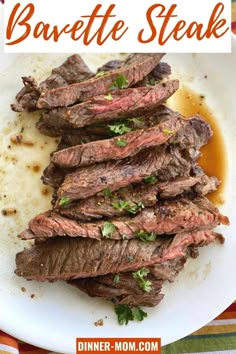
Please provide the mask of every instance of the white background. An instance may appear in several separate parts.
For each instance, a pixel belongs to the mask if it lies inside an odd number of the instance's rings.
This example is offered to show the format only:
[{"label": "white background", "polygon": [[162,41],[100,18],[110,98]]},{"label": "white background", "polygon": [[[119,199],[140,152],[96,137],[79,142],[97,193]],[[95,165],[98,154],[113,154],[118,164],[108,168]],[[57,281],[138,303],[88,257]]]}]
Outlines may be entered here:
[{"label": "white background", "polygon": [[[78,52],[82,53],[131,52],[173,52],[177,53],[208,52],[231,52],[231,37],[230,30],[223,36],[218,39],[213,37],[199,41],[193,37],[192,39],[184,38],[178,42],[172,38],[163,46],[158,45],[158,36],[163,20],[164,19],[154,17],[159,13],[160,9],[154,10],[152,18],[157,30],[157,37],[151,42],[147,44],[138,43],[137,36],[141,29],[145,29],[146,38],[150,37],[151,31],[146,18],[146,12],[149,7],[157,3],[153,0],[138,1],[136,0],[128,0],[124,1],[120,0],[106,0],[100,1],[102,7],[99,13],[103,16],[110,4],[115,4],[116,6],[112,13],[117,16],[109,20],[106,28],[107,34],[117,20],[124,20],[129,29],[119,41],[115,41],[109,38],[101,47],[94,41],[88,46],[84,45],[82,40],[74,41],[71,39],[70,34],[62,34],[57,44],[52,40],[46,41],[42,38],[37,39],[33,38],[32,33],[35,26],[39,21],[50,24],[51,28],[56,25],[61,29],[68,23],[72,25],[77,21],[80,20],[82,15],[90,15],[95,7],[99,2],[95,0],[83,1],[85,0],[69,0],[65,1],[51,0],[47,1],[33,0],[31,1],[35,6],[35,12],[33,16],[29,21],[32,29],[29,37],[19,44],[10,46],[5,44],[5,51],[11,53],[38,53],[42,52],[55,53],[61,53]],[[193,21],[204,24],[204,29],[206,30],[210,16],[215,6],[220,1],[214,0],[200,1],[179,0],[174,2],[178,5],[174,13],[178,16],[170,20],[170,22],[167,27],[167,35],[171,31],[179,20],[185,20],[188,25]],[[221,17],[227,19],[227,27],[231,26],[231,0],[224,0],[225,9]],[[6,1],[5,7],[5,29],[8,23],[9,16],[17,0]],[[24,27],[16,25],[13,35],[12,40],[16,39],[24,33]],[[166,0],[161,2],[166,8],[166,12],[174,1]],[[93,26],[93,33],[98,29],[101,23],[101,19],[97,19]],[[20,0],[22,10],[31,0]],[[81,31],[85,29],[88,19],[84,19],[85,25]]]}]

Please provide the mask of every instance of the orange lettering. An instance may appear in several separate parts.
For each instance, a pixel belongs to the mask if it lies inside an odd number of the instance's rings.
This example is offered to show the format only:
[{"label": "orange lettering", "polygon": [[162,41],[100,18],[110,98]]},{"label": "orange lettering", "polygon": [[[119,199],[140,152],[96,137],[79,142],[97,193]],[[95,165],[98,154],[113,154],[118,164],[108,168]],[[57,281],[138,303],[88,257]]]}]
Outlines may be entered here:
[{"label": "orange lettering", "polygon": [[219,38],[223,36],[229,29],[229,27],[227,27],[225,31],[223,33],[219,34],[217,32],[220,28],[224,27],[226,23],[227,23],[225,19],[221,19],[221,20],[217,22],[223,12],[225,7],[223,3],[218,3],[215,7],[209,21],[209,24],[206,33],[206,37],[209,38],[212,36],[210,35],[214,35],[215,38]]},{"label": "orange lettering", "polygon": [[[20,3],[17,3],[14,7],[10,15],[6,31],[6,36],[8,40],[11,40],[13,33],[14,30],[16,25],[23,26],[25,27],[25,31],[23,35],[15,40],[14,40],[5,44],[9,45],[13,45],[21,42],[27,38],[31,31],[31,27],[29,23],[27,21],[33,16],[35,8],[33,4],[31,3],[30,3],[20,12],[18,16],[17,15],[17,11],[18,11],[20,7]],[[27,10],[29,10],[28,11],[24,18],[21,21],[21,18]]]}]

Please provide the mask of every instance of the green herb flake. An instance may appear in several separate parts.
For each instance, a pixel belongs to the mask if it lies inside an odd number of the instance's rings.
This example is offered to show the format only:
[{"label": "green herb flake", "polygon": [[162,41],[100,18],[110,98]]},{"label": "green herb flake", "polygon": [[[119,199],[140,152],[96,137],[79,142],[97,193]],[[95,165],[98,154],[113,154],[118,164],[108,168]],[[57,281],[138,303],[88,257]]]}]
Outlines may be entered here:
[{"label": "green herb flake", "polygon": [[174,133],[174,130],[164,129],[162,131],[165,135],[169,135]]},{"label": "green herb flake", "polygon": [[147,184],[154,184],[158,182],[157,178],[154,176],[148,176],[144,178],[144,182]]},{"label": "green herb flake", "polygon": [[130,203],[129,205],[129,201],[119,200],[119,202],[112,203],[113,208],[118,210],[120,211],[127,210],[128,207],[129,209]]},{"label": "green herb flake", "polygon": [[136,214],[143,209],[144,209],[144,207],[143,203],[140,202],[135,205],[131,207],[126,208],[127,211],[133,214]]},{"label": "green herb flake", "polygon": [[111,198],[112,197],[112,193],[110,189],[109,188],[105,188],[104,190],[103,188],[103,193],[106,197],[110,197]]},{"label": "green herb flake", "polygon": [[122,147],[126,147],[128,143],[127,142],[125,139],[118,138],[115,142],[117,146]]},{"label": "green herb flake", "polygon": [[113,278],[113,282],[116,284],[118,284],[120,280],[120,276],[118,272],[117,274],[115,274]]},{"label": "green herb flake", "polygon": [[156,240],[156,234],[152,232],[150,233],[147,232],[143,230],[140,231],[136,232],[135,233],[135,237],[144,242],[152,242]]},{"label": "green herb flake", "polygon": [[122,74],[121,74],[117,76],[116,80],[113,81],[110,87],[110,89],[117,89],[115,88],[123,89],[127,88],[129,84],[128,78]]},{"label": "green herb flake", "polygon": [[71,203],[71,199],[69,197],[65,196],[66,197],[62,197],[59,202],[59,206],[63,206],[67,205]]},{"label": "green herb flake", "polygon": [[132,307],[132,312],[134,320],[139,321],[143,321],[144,318],[147,318],[147,313],[142,310],[139,306],[134,306],[136,307]]},{"label": "green herb flake", "polygon": [[106,73],[105,71],[99,71],[96,75],[95,77],[97,78],[102,77],[107,74]]},{"label": "green herb flake", "polygon": [[122,239],[123,240],[127,239],[127,235],[125,234],[123,234],[121,235]]},{"label": "green herb flake", "polygon": [[115,312],[117,315],[118,323],[121,325],[127,325],[129,321],[141,321],[145,318],[147,317],[147,313],[142,310],[139,306],[131,306],[124,304],[120,304],[115,306]]},{"label": "green herb flake", "polygon": [[143,127],[145,123],[144,122],[144,121],[138,118],[130,118],[129,121],[133,123],[135,127]]},{"label": "green herb flake", "polygon": [[112,101],[113,99],[113,95],[112,97],[111,93],[110,93],[107,95],[103,97],[108,101]]},{"label": "green herb flake", "polygon": [[23,126],[20,131],[20,133],[23,133],[25,129]]},{"label": "green herb flake", "polygon": [[102,234],[103,238],[109,238],[109,236],[113,236],[112,235],[115,231],[115,227],[113,223],[109,222],[104,222],[103,226],[102,227]]},{"label": "green herb flake", "polygon": [[115,134],[117,135],[121,135],[127,133],[131,131],[131,128],[128,127],[124,124],[117,124],[115,125],[108,125],[110,131]]},{"label": "green herb flake", "polygon": [[129,321],[133,321],[134,319],[133,313],[131,307],[128,305],[124,304],[120,304],[115,307],[115,312],[117,315],[118,323],[121,325],[127,325]]},{"label": "green herb flake", "polygon": [[157,82],[154,78],[150,78],[148,82],[147,86],[154,86],[158,83]]},{"label": "green herb flake", "polygon": [[142,290],[146,292],[150,292],[152,289],[152,282],[149,280],[145,279],[148,275],[149,274],[149,270],[147,268],[143,267],[141,269],[137,271],[132,273],[133,274],[133,278],[137,281],[138,285]]}]

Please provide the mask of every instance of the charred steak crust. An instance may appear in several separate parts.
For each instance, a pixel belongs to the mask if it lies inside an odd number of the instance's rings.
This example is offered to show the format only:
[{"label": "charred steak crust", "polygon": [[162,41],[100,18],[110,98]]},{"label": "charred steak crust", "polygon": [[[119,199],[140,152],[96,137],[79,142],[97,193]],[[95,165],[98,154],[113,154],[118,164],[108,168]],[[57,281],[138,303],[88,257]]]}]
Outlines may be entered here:
[{"label": "charred steak crust", "polygon": [[131,86],[142,79],[154,69],[164,55],[162,52],[157,54],[135,54],[128,57],[121,68],[109,72],[104,76],[91,79],[78,84],[73,84],[66,87],[53,89],[42,93],[37,104],[38,108],[43,108],[50,109],[54,107],[59,107],[68,106],[78,101],[86,101],[95,96],[95,95],[106,94],[115,80],[116,80],[118,75],[124,75],[128,81],[128,86]]},{"label": "charred steak crust", "polygon": [[185,255],[188,251],[188,247],[192,245],[199,246],[203,246],[208,244],[222,236],[211,231],[197,231],[199,232],[183,233],[179,234],[174,237],[168,236],[159,238],[153,242],[146,243],[135,239],[118,241],[112,240],[104,240],[98,241],[87,238],[58,238],[48,240],[16,254],[16,274],[30,280],[44,281],[69,280],[80,278],[92,277],[112,273],[124,272],[138,269],[144,266],[149,266]]}]

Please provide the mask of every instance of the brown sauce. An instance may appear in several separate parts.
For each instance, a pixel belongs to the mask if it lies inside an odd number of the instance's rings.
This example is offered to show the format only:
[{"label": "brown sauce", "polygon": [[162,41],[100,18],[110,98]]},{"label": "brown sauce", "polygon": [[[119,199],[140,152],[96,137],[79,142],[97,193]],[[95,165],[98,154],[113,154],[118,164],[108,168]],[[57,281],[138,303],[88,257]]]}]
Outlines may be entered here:
[{"label": "brown sauce", "polygon": [[195,114],[199,114],[210,124],[213,131],[213,136],[207,145],[202,148],[202,156],[199,160],[199,164],[202,166],[206,173],[210,176],[216,176],[221,182],[220,187],[219,185],[218,190],[212,193],[208,196],[211,201],[216,204],[220,204],[224,203],[224,190],[226,175],[226,166],[227,164],[225,147],[223,137],[219,126],[215,117],[213,113],[206,104],[207,98],[200,94],[196,93],[185,87],[181,87],[170,101],[169,106],[173,109],[188,117]]}]

